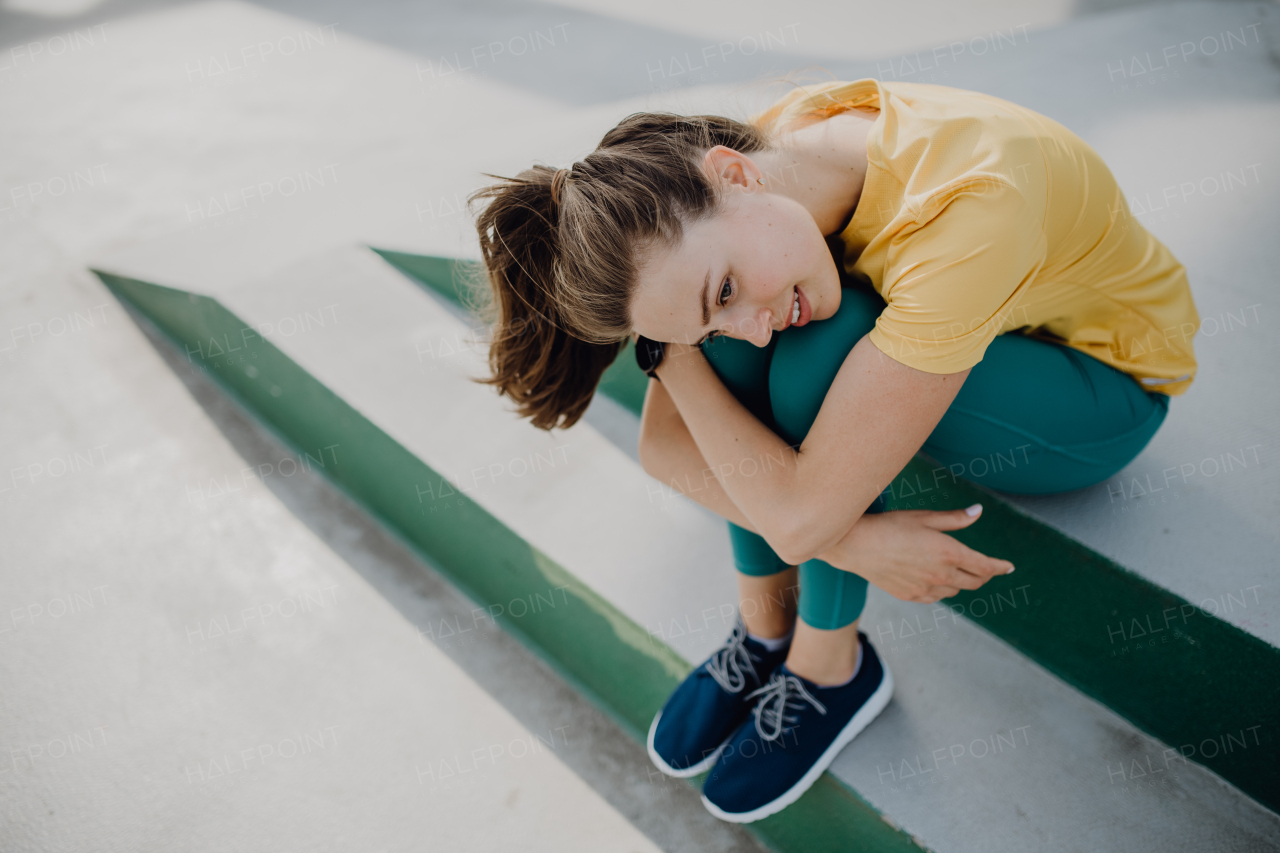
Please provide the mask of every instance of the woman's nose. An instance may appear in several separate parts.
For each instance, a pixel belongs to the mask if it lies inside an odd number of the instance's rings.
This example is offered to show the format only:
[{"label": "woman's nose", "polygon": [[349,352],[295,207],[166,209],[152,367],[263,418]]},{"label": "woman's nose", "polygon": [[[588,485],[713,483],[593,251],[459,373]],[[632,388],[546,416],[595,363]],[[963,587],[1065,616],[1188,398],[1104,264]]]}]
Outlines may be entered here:
[{"label": "woman's nose", "polygon": [[740,328],[741,337],[759,348],[767,346],[773,333],[772,325],[773,321],[772,315],[767,307],[762,306],[753,316],[744,319]]}]

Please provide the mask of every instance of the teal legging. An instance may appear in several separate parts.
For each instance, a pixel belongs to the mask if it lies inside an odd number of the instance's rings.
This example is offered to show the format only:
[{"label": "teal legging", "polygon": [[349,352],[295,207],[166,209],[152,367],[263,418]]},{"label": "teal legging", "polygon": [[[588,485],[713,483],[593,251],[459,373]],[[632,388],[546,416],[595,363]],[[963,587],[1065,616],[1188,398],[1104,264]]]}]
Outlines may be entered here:
[{"label": "teal legging", "polygon": [[[1167,415],[1169,396],[1144,390],[1132,377],[1071,347],[1017,334],[996,336],[921,449],[952,472],[994,489],[1016,494],[1057,493],[1095,485],[1120,470],[1145,447]],[[846,285],[838,312],[828,319],[774,334],[766,348],[722,335],[701,347],[712,367],[737,399],[790,445],[798,446],[807,434],[836,375],[853,346],[872,329],[885,304],[876,292]],[[867,580],[814,558],[800,565],[799,616],[810,626],[831,631],[856,621],[865,605]],[[761,536],[730,522],[729,529],[736,568],[745,575],[773,575],[789,568]],[[891,485],[866,510],[869,514],[886,511]]]}]

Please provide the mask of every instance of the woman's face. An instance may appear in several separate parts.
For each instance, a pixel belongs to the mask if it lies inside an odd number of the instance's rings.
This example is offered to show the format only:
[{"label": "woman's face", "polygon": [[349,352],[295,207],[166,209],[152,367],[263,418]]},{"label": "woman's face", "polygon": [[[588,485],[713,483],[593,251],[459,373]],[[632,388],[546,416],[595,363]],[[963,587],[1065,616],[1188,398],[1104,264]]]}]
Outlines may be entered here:
[{"label": "woman's face", "polygon": [[[767,346],[774,331],[832,317],[840,306],[840,277],[830,250],[811,213],[798,202],[756,183],[763,175],[746,156],[720,146],[708,153],[710,168],[719,174],[726,199],[718,215],[685,227],[681,245],[674,250],[656,249],[643,260],[632,308],[634,331],[656,341],[696,344],[717,333]],[[793,306],[799,294],[800,318],[793,323]]]}]

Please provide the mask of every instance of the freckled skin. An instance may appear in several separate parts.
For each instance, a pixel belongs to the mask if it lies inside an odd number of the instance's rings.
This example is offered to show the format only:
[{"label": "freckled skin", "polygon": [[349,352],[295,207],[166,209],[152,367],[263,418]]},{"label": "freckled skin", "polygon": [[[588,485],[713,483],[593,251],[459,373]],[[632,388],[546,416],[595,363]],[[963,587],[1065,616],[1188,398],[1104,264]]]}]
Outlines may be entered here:
[{"label": "freckled skin", "polygon": [[[764,347],[774,332],[789,326],[797,288],[802,297],[801,323],[830,318],[841,305],[840,277],[825,236],[838,233],[847,225],[859,198],[866,169],[865,137],[872,119],[843,113],[791,134],[784,150],[745,155],[718,145],[704,157],[704,167],[726,196],[723,209],[716,217],[686,226],[682,244],[673,250],[656,250],[643,260],[632,312],[635,332],[655,340],[696,344],[711,330]],[[711,277],[708,292],[710,322],[703,325],[700,296],[709,268]]]}]

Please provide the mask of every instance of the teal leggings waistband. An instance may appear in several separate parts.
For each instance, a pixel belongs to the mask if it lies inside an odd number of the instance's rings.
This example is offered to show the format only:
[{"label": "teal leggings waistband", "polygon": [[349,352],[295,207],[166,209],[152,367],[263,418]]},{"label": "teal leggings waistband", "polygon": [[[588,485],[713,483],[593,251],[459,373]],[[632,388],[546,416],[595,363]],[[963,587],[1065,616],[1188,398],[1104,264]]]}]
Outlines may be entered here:
[{"label": "teal leggings waistband", "polygon": [[[1013,494],[1046,494],[1081,489],[1101,482],[1122,469],[1146,446],[1167,415],[1169,396],[1144,390],[1132,377],[1072,347],[1014,334],[996,336],[921,450],[947,468],[950,475]],[[719,337],[701,346],[711,365],[737,399],[790,445],[799,446],[813,423],[831,384],[852,347],[870,331],[886,303],[871,290],[844,288],[839,309],[831,318],[775,333],[763,349],[741,339]],[[799,617],[813,627],[830,630],[855,622],[865,605],[867,582],[859,576],[835,568],[819,559],[800,565]],[[728,522],[736,568],[745,575],[771,575],[789,568],[762,537]],[[892,484],[867,508],[867,513],[885,512]]]}]

